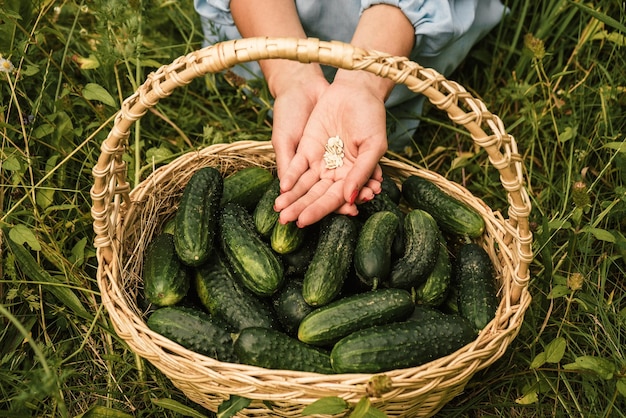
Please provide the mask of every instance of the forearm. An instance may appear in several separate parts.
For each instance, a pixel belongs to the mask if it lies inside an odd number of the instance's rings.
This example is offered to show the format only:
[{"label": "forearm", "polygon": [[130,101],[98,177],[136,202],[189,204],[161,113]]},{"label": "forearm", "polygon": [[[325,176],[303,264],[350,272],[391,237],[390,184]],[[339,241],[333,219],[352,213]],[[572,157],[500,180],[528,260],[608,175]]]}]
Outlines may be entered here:
[{"label": "forearm", "polygon": [[[305,38],[306,35],[298,16],[294,0],[232,0],[230,4],[231,14],[240,33],[243,37],[253,37],[260,36]],[[274,59],[272,60],[263,60],[259,62],[271,92],[275,97],[286,85],[299,77],[323,76],[321,69],[318,64],[304,64],[294,61]]]},{"label": "forearm", "polygon": [[[394,6],[385,4],[377,4],[365,10],[362,14],[350,44],[369,50],[376,50],[396,56],[409,56],[415,41],[415,32],[412,24],[400,9]],[[364,83],[370,88],[384,101],[395,85],[393,81],[363,71],[339,70],[335,79]]]}]

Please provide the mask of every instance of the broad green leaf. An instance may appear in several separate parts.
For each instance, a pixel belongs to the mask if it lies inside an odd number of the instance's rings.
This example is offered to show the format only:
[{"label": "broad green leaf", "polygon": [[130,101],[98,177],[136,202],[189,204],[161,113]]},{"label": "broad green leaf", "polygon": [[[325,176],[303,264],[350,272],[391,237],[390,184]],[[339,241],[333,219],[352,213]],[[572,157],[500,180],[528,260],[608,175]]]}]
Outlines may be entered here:
[{"label": "broad green leaf", "polygon": [[324,414],[333,415],[338,414],[346,410],[350,405],[343,399],[339,397],[331,397],[325,397],[318,400],[305,407],[303,410],[303,415],[309,415]]},{"label": "broad green leaf", "polygon": [[9,171],[20,171],[21,167],[20,159],[19,159],[13,155],[12,155],[1,161],[1,165],[2,169]]},{"label": "broad green leaf", "polygon": [[87,83],[83,89],[82,93],[84,98],[88,100],[94,100],[99,101],[109,106],[116,107],[116,101],[105,88],[95,83]]},{"label": "broad green leaf", "polygon": [[577,133],[577,129],[574,127],[567,127],[560,133],[558,138],[561,143],[564,143],[570,140],[575,138]]},{"label": "broad green leaf", "polygon": [[28,244],[30,248],[36,251],[41,251],[41,246],[32,230],[26,226],[22,224],[17,224],[9,230],[9,238],[14,242],[19,245]]},{"label": "broad green leaf", "polygon": [[165,147],[151,147],[146,152],[146,158],[149,163],[154,162],[160,162],[164,161],[169,158],[173,155],[172,151]]},{"label": "broad green leaf", "polygon": [[355,407],[353,411],[349,416],[351,418],[387,418],[386,414],[372,406],[370,401],[368,397],[362,397],[359,401]]},{"label": "broad green leaf", "polygon": [[611,361],[604,358],[592,356],[581,356],[576,358],[574,362],[563,365],[563,368],[567,370],[581,370],[593,372],[603,379],[608,380],[613,378],[616,368],[615,364]]},{"label": "broad green leaf", "polygon": [[85,258],[85,248],[87,243],[87,239],[88,238],[84,237],[76,243],[73,247],[71,251],[71,255],[69,259],[75,266],[79,266],[83,265]]},{"label": "broad green leaf", "polygon": [[54,200],[55,188],[43,187],[38,189],[37,190],[35,196],[37,206],[44,210],[48,208],[52,204]]},{"label": "broad green leaf", "polygon": [[218,418],[228,418],[232,417],[242,410],[249,406],[252,400],[242,397],[235,395],[231,395],[228,400],[223,401],[218,408],[216,416]]},{"label": "broad green leaf", "polygon": [[531,362],[530,364],[530,368],[532,369],[536,369],[544,365],[546,361],[546,355],[545,351],[541,351],[543,352],[538,353]]},{"label": "broad green leaf", "polygon": [[623,141],[619,142],[611,142],[604,144],[603,148],[607,148],[615,150],[619,152],[621,152],[626,153],[626,141]]},{"label": "broad green leaf", "polygon": [[580,230],[583,232],[589,233],[593,234],[595,238],[599,240],[613,243],[616,241],[616,237],[610,232],[606,230],[598,228],[588,227],[584,227]]},{"label": "broad green leaf", "polygon": [[565,352],[566,346],[567,344],[565,338],[561,337],[557,337],[547,345],[545,352],[546,354],[546,362],[551,363],[556,363],[560,362]]},{"label": "broad green leaf", "polygon": [[554,299],[568,295],[570,292],[570,290],[567,285],[557,285],[553,287],[548,295],[548,298],[553,299]]},{"label": "broad green leaf", "polygon": [[551,231],[563,229],[567,229],[571,228],[571,223],[565,220],[559,219],[554,219],[556,220],[551,220],[548,224]]},{"label": "broad green leaf", "polygon": [[195,410],[172,399],[164,398],[160,398],[156,399],[152,399],[152,403],[160,407],[177,413],[183,415],[181,416],[196,418],[207,418],[207,415],[202,414]]},{"label": "broad green leaf", "polygon": [[531,390],[515,400],[516,403],[523,405],[527,405],[535,403],[538,401],[538,392],[535,390]]}]

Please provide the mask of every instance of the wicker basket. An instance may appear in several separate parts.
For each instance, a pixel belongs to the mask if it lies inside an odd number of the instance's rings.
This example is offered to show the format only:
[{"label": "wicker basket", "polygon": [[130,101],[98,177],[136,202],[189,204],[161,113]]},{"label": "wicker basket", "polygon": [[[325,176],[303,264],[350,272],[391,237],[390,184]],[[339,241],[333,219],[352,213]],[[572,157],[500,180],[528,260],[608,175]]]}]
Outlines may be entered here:
[{"label": "wicker basket", "polygon": [[102,145],[102,153],[93,172],[95,180],[91,193],[98,264],[97,278],[103,301],[116,331],[138,355],[150,361],[193,401],[215,412],[221,402],[233,393],[253,400],[240,416],[263,417],[271,416],[300,417],[303,408],[321,397],[339,396],[353,404],[366,395],[366,385],[372,376],[367,374],[344,374],[330,375],[269,369],[221,362],[189,351],[148,329],[145,323],[145,314],[137,303],[141,282],[142,257],[145,245],[175,209],[185,184],[193,172],[202,166],[213,165],[228,173],[250,164],[273,168],[276,162],[270,142],[240,142],[216,145],[184,155],[155,171],[134,189],[130,189],[122,156],[126,150],[131,125],[176,88],[187,84],[194,78],[221,71],[241,62],[277,58],[320,63],[346,69],[367,71],[403,84],[416,93],[425,95],[435,106],[448,114],[450,119],[468,130],[475,143],[486,151],[492,164],[500,173],[501,182],[509,197],[508,218],[489,207],[462,187],[433,172],[395,160],[383,158],[380,162],[385,174],[399,181],[409,175],[419,175],[435,182],[446,191],[479,210],[488,225],[481,243],[494,261],[500,285],[500,304],[495,318],[472,343],[445,357],[418,367],[386,372],[392,383],[392,390],[370,401],[389,416],[432,416],[461,391],[474,374],[499,359],[518,332],[531,299],[527,289],[532,251],[528,220],[530,205],[523,183],[521,159],[514,138],[505,132],[502,122],[461,86],[407,59],[360,49],[340,42],[324,42],[314,39],[250,38],[216,44],[181,57],[151,74],[137,92],[125,100],[110,133]]}]

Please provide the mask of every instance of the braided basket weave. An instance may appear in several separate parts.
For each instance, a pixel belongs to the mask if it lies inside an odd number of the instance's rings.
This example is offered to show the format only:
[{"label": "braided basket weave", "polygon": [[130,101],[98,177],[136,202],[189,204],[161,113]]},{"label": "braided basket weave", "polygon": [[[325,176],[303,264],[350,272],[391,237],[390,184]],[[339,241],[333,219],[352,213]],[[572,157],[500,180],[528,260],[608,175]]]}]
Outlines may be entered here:
[{"label": "braided basket weave", "polygon": [[500,173],[501,184],[507,192],[509,205],[506,216],[492,209],[465,189],[436,173],[384,157],[381,162],[384,173],[399,182],[410,175],[422,176],[436,183],[445,191],[477,209],[486,221],[486,231],[480,242],[490,255],[497,273],[500,302],[496,316],[472,343],[447,356],[418,367],[386,372],[392,383],[392,390],[370,401],[389,416],[407,417],[432,416],[461,391],[476,372],[487,367],[501,357],[518,332],[531,298],[527,289],[532,239],[528,223],[530,204],[524,185],[521,160],[514,138],[507,134],[501,120],[461,86],[407,59],[361,49],[339,42],[323,42],[316,39],[250,38],[220,43],[188,54],[150,74],[144,84],[123,103],[113,127],[101,148],[101,154],[93,170],[94,182],[91,193],[98,266],[97,279],[103,303],[117,332],[137,354],[151,362],[193,401],[213,411],[233,393],[253,400],[240,416],[254,417],[299,417],[304,407],[322,397],[338,395],[353,405],[366,394],[366,386],[372,374],[340,374],[332,375],[269,369],[222,362],[192,352],[151,331],[145,324],[145,314],[137,304],[141,283],[144,247],[174,213],[186,182],[198,168],[208,165],[219,166],[224,174],[252,165],[275,168],[274,154],[270,142],[245,141],[211,146],[197,152],[190,152],[159,168],[132,190],[126,178],[126,166],[122,159],[133,123],[174,90],[206,74],[219,72],[242,62],[279,58],[330,65],[345,69],[367,71],[405,85],[417,94],[423,94],[439,109],[447,113],[451,120],[467,129],[475,143],[487,152],[491,163]]}]

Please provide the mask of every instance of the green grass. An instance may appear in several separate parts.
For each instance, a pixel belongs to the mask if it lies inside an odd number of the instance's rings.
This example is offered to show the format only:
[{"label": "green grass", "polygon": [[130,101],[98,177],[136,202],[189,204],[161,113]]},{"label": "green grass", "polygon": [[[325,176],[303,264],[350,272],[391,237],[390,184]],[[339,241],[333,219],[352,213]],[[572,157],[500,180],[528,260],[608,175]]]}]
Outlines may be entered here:
[{"label": "green grass", "polygon": [[[31,250],[34,274],[3,243],[0,288],[0,416],[78,416],[98,404],[137,416],[185,416],[192,410],[209,417],[209,412],[189,401],[159,371],[133,353],[115,333],[99,301],[90,209],[91,170],[120,103],[157,67],[200,47],[201,29],[190,0],[46,2],[5,1],[0,11],[0,54],[17,69],[10,73],[0,72],[1,223],[7,237]],[[517,142],[523,155],[533,209],[531,220],[535,240],[530,289],[534,297],[519,335],[501,359],[474,377],[464,392],[443,408],[441,417],[626,417],[626,237],[626,145],[626,7],[623,2],[606,0],[596,2],[508,0],[511,14],[475,49],[452,77],[484,100],[491,111],[499,115]],[[156,166],[188,151],[217,142],[269,138],[268,106],[243,99],[242,87],[218,75],[195,80],[189,88],[179,89],[140,120],[126,156],[131,183],[136,184]],[[508,205],[498,178],[483,153],[476,152],[466,136],[445,127],[445,117],[428,108],[412,159],[467,185],[495,209]],[[264,102],[268,96],[263,84],[250,86]]]}]

